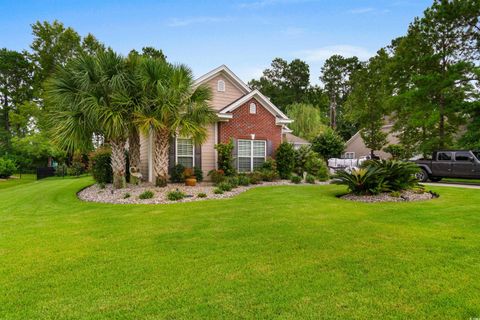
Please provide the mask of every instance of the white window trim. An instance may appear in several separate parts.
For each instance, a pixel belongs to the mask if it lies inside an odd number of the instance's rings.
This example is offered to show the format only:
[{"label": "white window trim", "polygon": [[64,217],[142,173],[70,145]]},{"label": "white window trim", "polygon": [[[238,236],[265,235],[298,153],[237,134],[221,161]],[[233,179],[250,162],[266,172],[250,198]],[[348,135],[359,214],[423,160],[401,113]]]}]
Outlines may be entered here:
[{"label": "white window trim", "polygon": [[[185,137],[177,137],[176,135],[175,140],[175,165],[179,164],[178,163],[178,139],[190,139],[191,141],[191,138]],[[192,168],[195,168],[195,144],[192,139]],[[188,157],[190,156],[181,155],[181,157]]]},{"label": "white window trim", "polygon": [[226,90],[226,84],[224,80],[218,80],[217,83],[217,91],[220,92],[225,92]]},{"label": "white window trim", "polygon": [[[250,172],[253,172],[254,170],[253,166],[254,162],[253,159],[256,158],[261,158],[261,157],[253,155],[253,148],[254,142],[263,142],[264,146],[264,154],[263,158],[265,162],[266,161],[267,155],[267,147],[266,140],[252,140],[242,139],[238,139],[237,142],[237,149],[238,147],[238,142],[242,141],[246,141],[250,143],[250,157],[242,156],[238,156],[238,158],[250,158]],[[239,165],[239,161],[237,161],[237,168],[238,172],[240,170]]]},{"label": "white window trim", "polygon": [[256,103],[252,102],[251,104],[250,102],[249,109],[249,113],[252,114],[256,114],[257,112],[257,107]]},{"label": "white window trim", "polygon": [[[344,156],[346,160],[347,159],[355,159],[355,152],[345,152]],[[351,158],[346,155],[349,155],[350,154],[354,156],[352,157]]]}]

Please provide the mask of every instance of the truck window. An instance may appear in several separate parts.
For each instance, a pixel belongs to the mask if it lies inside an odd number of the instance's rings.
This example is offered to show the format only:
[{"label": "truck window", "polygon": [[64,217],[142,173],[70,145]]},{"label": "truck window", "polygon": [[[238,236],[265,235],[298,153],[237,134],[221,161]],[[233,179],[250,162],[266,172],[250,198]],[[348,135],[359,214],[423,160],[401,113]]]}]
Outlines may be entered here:
[{"label": "truck window", "polygon": [[470,161],[471,154],[468,152],[456,152],[455,155],[455,161]]},{"label": "truck window", "polygon": [[452,157],[451,156],[451,152],[439,152],[437,155],[437,160],[440,161],[451,161]]},{"label": "truck window", "polygon": [[480,151],[473,151],[473,153],[477,159],[478,160],[480,160]]}]

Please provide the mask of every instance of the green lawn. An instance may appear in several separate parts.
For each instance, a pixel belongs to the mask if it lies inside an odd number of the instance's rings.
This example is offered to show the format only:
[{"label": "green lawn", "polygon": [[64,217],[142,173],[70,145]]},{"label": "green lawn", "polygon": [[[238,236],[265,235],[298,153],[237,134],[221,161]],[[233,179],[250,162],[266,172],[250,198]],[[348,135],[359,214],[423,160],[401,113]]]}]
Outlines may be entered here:
[{"label": "green lawn", "polygon": [[15,174],[12,178],[6,179],[0,179],[0,190],[4,189],[23,184],[30,183],[36,181],[36,175],[34,174],[26,174],[18,175],[20,174]]},{"label": "green lawn", "polygon": [[419,203],[363,204],[344,201],[334,196],[344,190],[341,186],[300,186],[268,187],[253,189],[233,199],[169,205],[114,205],[83,203],[76,199],[75,192],[91,183],[90,178],[41,181],[0,190],[0,319],[158,319],[226,318],[381,319],[466,319],[480,316],[480,190],[435,187],[442,197],[432,201]]},{"label": "green lawn", "polygon": [[444,179],[443,179],[439,182],[444,182],[446,183],[450,182],[468,184],[480,184],[480,179],[470,179],[452,178],[446,178]]}]

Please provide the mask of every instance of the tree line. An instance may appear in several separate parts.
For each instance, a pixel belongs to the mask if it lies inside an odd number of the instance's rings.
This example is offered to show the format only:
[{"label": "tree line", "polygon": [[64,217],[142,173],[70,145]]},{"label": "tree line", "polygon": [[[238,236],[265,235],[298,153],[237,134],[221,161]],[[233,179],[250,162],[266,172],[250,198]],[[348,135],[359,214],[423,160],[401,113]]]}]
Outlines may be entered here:
[{"label": "tree line", "polygon": [[[476,0],[436,0],[424,13],[422,17],[415,18],[408,28],[406,35],[392,40],[390,45],[378,50],[375,56],[366,61],[361,61],[356,57],[345,57],[335,55],[326,60],[320,75],[321,86],[309,84],[310,72],[307,63],[298,59],[289,62],[279,58],[274,59],[270,68],[266,69],[260,79],[250,81],[251,86],[259,89],[292,118],[296,120],[291,126],[295,134],[311,140],[329,127],[346,140],[359,130],[366,145],[372,152],[386,148],[404,159],[416,154],[425,155],[436,149],[451,148],[480,149],[480,113],[479,94],[480,2]],[[388,146],[387,135],[381,128],[388,123],[394,124],[393,130],[400,140],[400,145]]]}]

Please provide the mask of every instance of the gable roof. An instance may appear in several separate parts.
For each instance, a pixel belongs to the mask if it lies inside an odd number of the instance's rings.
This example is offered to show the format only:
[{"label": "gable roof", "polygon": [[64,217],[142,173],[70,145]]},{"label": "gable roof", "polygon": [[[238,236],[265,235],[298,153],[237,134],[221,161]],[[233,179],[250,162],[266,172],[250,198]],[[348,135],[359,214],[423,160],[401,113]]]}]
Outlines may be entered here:
[{"label": "gable roof", "polygon": [[211,79],[221,73],[222,73],[228,77],[231,82],[245,94],[251,92],[251,89],[237,76],[225,65],[222,65],[218,67],[209,72],[202,76],[196,79],[193,86],[197,86]]},{"label": "gable roof", "polygon": [[290,119],[279,109],[266,97],[259,91],[256,89],[249,93],[233,102],[229,105],[222,109],[221,109],[219,113],[222,114],[228,113],[236,109],[254,97],[258,101],[270,112],[277,118],[277,122],[282,123],[290,123],[294,121]]},{"label": "gable roof", "polygon": [[294,135],[290,132],[286,132],[285,134],[285,138],[287,142],[298,144],[311,144],[310,142],[304,139]]}]

